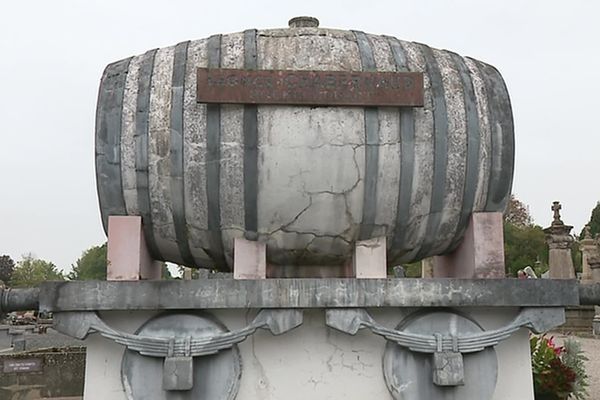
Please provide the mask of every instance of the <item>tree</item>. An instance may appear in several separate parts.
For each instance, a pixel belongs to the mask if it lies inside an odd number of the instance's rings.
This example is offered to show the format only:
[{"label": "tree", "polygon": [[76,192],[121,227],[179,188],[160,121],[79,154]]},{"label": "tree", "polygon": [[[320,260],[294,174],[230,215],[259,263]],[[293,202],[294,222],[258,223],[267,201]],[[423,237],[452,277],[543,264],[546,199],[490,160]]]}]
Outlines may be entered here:
[{"label": "tree", "polygon": [[533,220],[529,212],[529,208],[512,194],[511,194],[506,210],[504,214],[504,222],[509,223],[514,226],[521,228],[529,227],[533,225]]},{"label": "tree", "polygon": [[64,280],[64,276],[62,274],[52,262],[34,258],[33,254],[28,254],[23,256],[22,260],[18,262],[15,268],[10,282],[11,286],[19,287],[20,286],[36,286],[45,281]]},{"label": "tree", "polygon": [[107,272],[107,245],[105,242],[103,245],[97,246],[93,246],[83,252],[81,256],[72,267],[72,271],[68,275],[69,280],[106,280]]},{"label": "tree", "polygon": [[[600,202],[598,202],[592,211],[590,219],[587,224],[590,228],[590,232],[593,238],[600,233]],[[583,238],[585,233],[585,226],[580,233],[579,239]]]},{"label": "tree", "polygon": [[12,276],[15,267],[15,263],[9,255],[2,255],[0,258],[0,281],[7,283],[9,282]]},{"label": "tree", "polygon": [[504,231],[505,263],[506,273],[511,276],[516,276],[518,270],[522,269],[528,266],[535,268],[538,275],[548,269],[548,251],[545,239],[545,235],[541,227],[534,224],[527,206],[513,195],[511,195],[507,208],[504,214]]},{"label": "tree", "polygon": [[516,276],[518,270],[523,269],[527,266],[534,268],[538,274],[548,269],[548,251],[545,239],[545,234],[540,226],[534,225],[522,227],[505,221],[504,227],[505,263],[507,275]]}]

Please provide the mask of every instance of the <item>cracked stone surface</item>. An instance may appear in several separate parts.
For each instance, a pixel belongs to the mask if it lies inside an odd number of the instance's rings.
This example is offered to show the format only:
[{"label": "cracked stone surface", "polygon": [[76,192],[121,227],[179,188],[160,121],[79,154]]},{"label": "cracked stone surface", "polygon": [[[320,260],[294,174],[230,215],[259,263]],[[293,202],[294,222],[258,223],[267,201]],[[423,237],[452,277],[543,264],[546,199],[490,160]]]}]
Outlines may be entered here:
[{"label": "cracked stone surface", "polygon": [[[364,211],[365,151],[364,109],[359,107],[324,107],[258,106],[258,175],[257,200],[258,240],[266,242],[269,262],[278,265],[341,265],[348,261],[359,234]],[[449,52],[434,49],[433,54],[440,69],[449,131],[443,208],[440,212],[440,225],[427,239],[427,224],[430,218],[435,149],[432,88],[421,45],[401,40],[409,71],[424,72],[425,107],[412,109],[415,122],[414,163],[403,161],[398,108],[378,108],[378,156],[375,218],[372,237],[387,236],[389,264],[413,261],[426,239],[433,241],[431,250],[422,256],[441,254],[448,251],[455,233],[463,228],[458,226],[464,194],[467,146],[465,101],[461,78]],[[189,41],[184,86],[184,153],[183,201],[188,245],[197,267],[210,267],[211,236],[208,226],[206,161],[207,157],[206,105],[196,103],[196,68],[207,66],[207,39]],[[182,262],[173,222],[170,161],[170,112],[174,49],[174,45],[157,51],[151,82],[148,153],[152,228],[156,243],[166,261]],[[259,30],[257,34],[258,69],[361,71],[362,65],[355,36],[351,31],[317,28]],[[231,266],[234,238],[245,236],[243,105],[222,105],[221,109],[220,132],[219,220],[225,259]],[[136,106],[141,56],[132,58],[126,78],[122,107],[121,138],[120,142],[122,193],[128,215],[138,215],[139,189],[136,182],[135,159],[138,150],[135,146]],[[473,211],[485,211],[491,162],[491,132],[488,114],[491,107],[481,69],[475,60],[465,59],[475,93],[480,132],[479,167],[474,189],[476,196]],[[220,61],[223,68],[244,68],[244,33],[222,35]],[[367,34],[378,71],[395,71],[396,67],[387,37]],[[398,197],[401,189],[410,191],[409,215],[403,226],[396,226]],[[412,187],[400,188],[400,173],[407,170],[412,172]],[[392,238],[401,231],[406,238],[394,248]]]},{"label": "cracked stone surface", "polygon": [[[352,336],[326,327],[324,323],[324,310],[304,311],[304,324],[284,335],[274,336],[266,331],[260,330],[238,346],[243,366],[236,400],[322,400],[345,399],[352,400],[401,398],[408,400],[443,399],[444,395],[424,397],[422,392],[418,396],[402,398],[398,391],[389,392],[382,369],[382,361],[387,341],[365,329]],[[523,331],[516,334],[496,347],[498,362],[496,389],[491,397],[461,396],[465,390],[454,398],[458,399],[495,400],[533,400],[532,382],[527,332]],[[85,397],[90,400],[125,400],[126,396],[122,387],[120,370],[123,351],[122,347],[97,335],[90,335],[85,343],[88,350],[87,357]],[[496,329],[508,323],[517,313],[518,309],[508,308],[491,310],[471,307],[460,311],[470,314],[485,330]],[[103,313],[103,319],[114,328],[133,333],[155,313],[143,312],[112,312]],[[213,313],[231,332],[243,328],[254,318],[257,310],[237,309],[227,309]],[[414,310],[399,308],[380,308],[369,312],[377,322],[391,329]],[[406,393],[418,383],[412,382],[403,387],[400,380],[387,383]],[[465,358],[466,377],[464,389],[473,383],[472,376],[468,375],[472,360]],[[431,383],[433,373],[430,369],[424,378]]]}]

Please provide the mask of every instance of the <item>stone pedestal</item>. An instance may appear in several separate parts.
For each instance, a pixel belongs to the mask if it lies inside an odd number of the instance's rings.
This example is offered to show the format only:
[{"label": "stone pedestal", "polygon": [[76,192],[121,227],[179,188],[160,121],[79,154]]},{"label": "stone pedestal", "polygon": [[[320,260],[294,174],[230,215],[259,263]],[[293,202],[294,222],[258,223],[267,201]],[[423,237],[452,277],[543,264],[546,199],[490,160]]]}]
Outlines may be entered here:
[{"label": "stone pedestal", "polygon": [[129,280],[152,279],[161,279],[162,267],[162,263],[157,261],[153,260],[148,250],[142,229],[142,219],[138,216],[110,216],[108,230],[107,267],[107,280]]},{"label": "stone pedestal", "polygon": [[597,336],[600,336],[600,307],[596,306],[595,307],[595,315],[592,322],[592,326],[593,334]]},{"label": "stone pedestal", "polygon": [[592,272],[590,267],[589,262],[590,253],[594,251],[597,247],[596,243],[591,236],[589,226],[586,225],[585,229],[584,238],[579,241],[580,249],[582,256],[582,273],[581,280],[584,282],[588,282],[592,281]]},{"label": "stone pedestal", "polygon": [[[360,400],[372,398],[390,400],[394,399],[386,386],[382,369],[382,360],[386,347],[386,340],[364,329],[353,336],[342,333],[325,326],[325,310],[305,310],[303,325],[281,336],[274,336],[269,332],[260,330],[238,346],[243,368],[237,384],[240,388],[235,400],[322,400],[337,399]],[[97,335],[90,335],[86,341],[87,348],[86,373],[84,400],[129,400],[121,382],[121,360],[124,353],[123,347]],[[533,400],[533,387],[530,363],[528,332],[522,329],[495,347],[498,372],[493,400]],[[462,311],[477,321],[486,330],[495,329],[507,324],[519,310],[515,308],[494,309],[480,308],[467,308]],[[156,312],[106,312],[101,315],[112,327],[133,333]],[[230,330],[242,329],[253,317],[257,310],[237,309],[210,311]],[[370,311],[373,318],[391,328],[395,326],[412,311],[406,309],[389,308]],[[474,385],[473,377],[469,380],[467,375],[465,385]]]},{"label": "stone pedestal", "polygon": [[[593,246],[595,247],[589,249],[587,260],[590,268],[591,274],[592,282],[596,283],[600,283],[600,250],[597,246]],[[595,308],[595,315],[592,322],[593,335],[600,335],[600,306],[596,305]]]},{"label": "stone pedestal", "polygon": [[454,277],[471,279],[504,278],[505,274],[503,234],[502,214],[498,212],[492,213],[474,213],[471,217],[469,225],[459,246],[453,253],[446,255],[433,257],[433,277],[438,278]]},{"label": "stone pedestal", "polygon": [[565,225],[560,218],[559,210],[561,209],[560,203],[555,201],[552,208],[554,212],[554,219],[550,227],[544,229],[546,236],[546,241],[549,247],[549,278],[554,279],[576,279],[572,258],[571,248],[574,240],[570,233],[573,226]]},{"label": "stone pedestal", "polygon": [[265,279],[267,267],[266,258],[266,245],[263,243],[255,241],[251,241],[241,238],[234,238],[234,268],[233,275],[234,279]]}]

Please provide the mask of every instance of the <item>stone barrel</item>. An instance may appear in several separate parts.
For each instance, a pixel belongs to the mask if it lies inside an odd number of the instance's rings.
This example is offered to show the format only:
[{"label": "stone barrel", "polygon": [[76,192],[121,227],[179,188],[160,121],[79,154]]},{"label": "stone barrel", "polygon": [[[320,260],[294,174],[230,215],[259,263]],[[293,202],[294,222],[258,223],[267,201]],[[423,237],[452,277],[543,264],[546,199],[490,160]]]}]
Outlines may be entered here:
[{"label": "stone barrel", "polygon": [[[422,44],[360,32],[319,28],[316,23],[297,23],[286,29],[250,30],[184,42],[112,63],[104,71],[99,92],[96,126],[96,172],[101,213],[105,231],[109,215],[141,215],[144,234],[151,253],[157,259],[193,267],[231,269],[234,237],[266,242],[268,263],[281,266],[332,266],[344,264],[350,259],[355,241],[386,236],[388,262],[394,265],[450,252],[460,243],[472,212],[503,211],[511,190],[514,159],[513,118],[507,89],[499,71],[486,63]],[[198,67],[261,70],[366,71],[408,71],[424,73],[424,107],[366,107],[217,104],[205,104],[196,102],[196,72]]]}]

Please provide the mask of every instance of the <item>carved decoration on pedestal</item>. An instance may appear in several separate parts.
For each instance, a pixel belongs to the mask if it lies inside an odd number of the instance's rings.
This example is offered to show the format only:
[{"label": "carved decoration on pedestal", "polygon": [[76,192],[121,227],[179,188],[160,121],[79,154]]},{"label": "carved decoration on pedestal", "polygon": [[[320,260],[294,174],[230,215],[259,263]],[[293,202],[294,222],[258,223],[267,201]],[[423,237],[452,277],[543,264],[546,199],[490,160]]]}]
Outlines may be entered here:
[{"label": "carved decoration on pedestal", "polygon": [[[404,319],[394,330],[379,324],[363,309],[328,309],[326,315],[326,325],[354,336],[360,329],[366,328],[388,340],[383,361],[385,379],[391,394],[396,400],[407,400],[449,398],[468,400],[483,400],[490,399],[494,392],[497,374],[497,360],[493,347],[510,336],[521,328],[525,327],[536,333],[541,333],[564,323],[565,319],[564,309],[549,307],[527,307],[522,309],[518,316],[506,326],[498,329],[486,331],[469,317],[446,308],[433,311],[417,312]],[[454,397],[444,397],[450,393]]]},{"label": "carved decoration on pedestal", "polygon": [[282,334],[291,330],[302,324],[303,315],[301,310],[277,309],[279,310],[261,310],[247,327],[231,332],[213,316],[205,313],[175,313],[163,314],[149,320],[134,335],[111,328],[94,312],[61,312],[54,315],[53,327],[60,332],[79,339],[85,339],[90,333],[96,333],[128,348],[123,357],[121,374],[124,390],[129,399],[161,400],[166,399],[181,399],[185,392],[185,398],[214,399],[231,400],[235,398],[241,374],[241,362],[236,345],[255,333],[259,329],[265,329],[276,335]]}]

